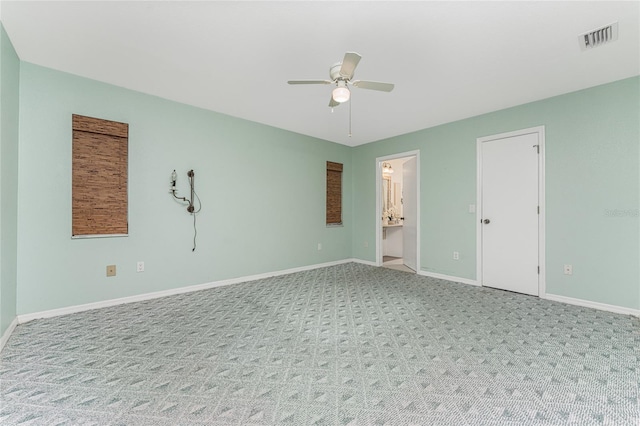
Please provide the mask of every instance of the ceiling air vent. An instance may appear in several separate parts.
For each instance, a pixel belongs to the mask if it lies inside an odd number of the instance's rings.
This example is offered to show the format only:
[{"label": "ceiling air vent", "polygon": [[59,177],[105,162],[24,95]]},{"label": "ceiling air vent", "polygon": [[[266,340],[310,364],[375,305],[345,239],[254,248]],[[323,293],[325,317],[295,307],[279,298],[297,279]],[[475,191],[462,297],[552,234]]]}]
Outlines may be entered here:
[{"label": "ceiling air vent", "polygon": [[588,50],[618,39],[618,22],[615,22],[606,26],[593,30],[583,34],[579,35],[579,42],[582,50]]}]

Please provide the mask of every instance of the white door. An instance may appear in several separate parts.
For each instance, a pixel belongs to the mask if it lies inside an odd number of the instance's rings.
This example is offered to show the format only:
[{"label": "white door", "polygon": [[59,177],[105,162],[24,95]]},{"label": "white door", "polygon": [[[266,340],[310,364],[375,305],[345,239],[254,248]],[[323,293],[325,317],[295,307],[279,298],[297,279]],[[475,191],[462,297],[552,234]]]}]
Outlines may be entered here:
[{"label": "white door", "polygon": [[412,270],[416,271],[417,267],[417,161],[415,156],[403,163],[403,200],[403,215],[404,219],[403,224],[403,263]]},{"label": "white door", "polygon": [[537,296],[539,292],[539,201],[538,174],[539,148],[538,133],[529,133],[510,137],[482,141],[480,146],[481,152],[481,257],[481,285]]}]

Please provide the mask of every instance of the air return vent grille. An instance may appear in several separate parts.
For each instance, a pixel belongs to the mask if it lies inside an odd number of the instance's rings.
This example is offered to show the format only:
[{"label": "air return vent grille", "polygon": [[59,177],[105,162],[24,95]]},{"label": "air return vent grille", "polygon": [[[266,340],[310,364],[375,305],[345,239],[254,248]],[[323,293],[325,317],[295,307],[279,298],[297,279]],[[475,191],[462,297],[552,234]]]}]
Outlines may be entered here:
[{"label": "air return vent grille", "polygon": [[618,39],[618,22],[616,22],[606,26],[590,31],[579,36],[579,42],[582,50],[588,50]]}]

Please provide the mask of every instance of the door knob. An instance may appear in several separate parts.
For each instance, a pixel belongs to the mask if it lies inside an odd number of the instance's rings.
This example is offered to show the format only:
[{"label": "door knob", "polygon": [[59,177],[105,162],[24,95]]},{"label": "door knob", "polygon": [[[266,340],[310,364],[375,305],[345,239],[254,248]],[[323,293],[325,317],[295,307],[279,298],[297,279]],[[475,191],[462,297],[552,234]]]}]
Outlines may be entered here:
[{"label": "door knob", "polygon": [[483,222],[485,224],[489,224],[490,222],[490,220],[488,219],[484,219]]}]

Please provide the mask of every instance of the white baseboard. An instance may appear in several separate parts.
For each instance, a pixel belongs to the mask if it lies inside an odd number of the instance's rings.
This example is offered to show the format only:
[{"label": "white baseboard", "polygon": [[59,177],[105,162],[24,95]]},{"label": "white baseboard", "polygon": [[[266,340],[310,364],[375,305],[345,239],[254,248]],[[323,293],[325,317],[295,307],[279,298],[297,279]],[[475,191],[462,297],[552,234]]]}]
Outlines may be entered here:
[{"label": "white baseboard", "polygon": [[359,259],[354,258],[349,260],[352,262],[353,262],[367,265],[376,267],[378,266],[375,262]]},{"label": "white baseboard", "polygon": [[79,305],[20,315],[17,316],[17,323],[22,324],[37,319],[48,318],[102,308],[159,298],[169,296],[197,291],[245,282],[310,270],[342,264],[357,261],[353,259],[346,259],[342,260],[318,264],[310,265],[283,270],[241,277],[178,288],[108,300]]},{"label": "white baseboard", "polygon": [[0,352],[1,352],[15,328],[18,324],[18,320],[19,319],[15,318],[13,320],[0,338]]},{"label": "white baseboard", "polygon": [[464,278],[452,276],[436,273],[425,271],[417,271],[418,275],[430,277],[449,281],[461,283],[475,286],[479,286],[478,282],[475,280]]},{"label": "white baseboard", "polygon": [[541,298],[568,304],[591,308],[610,312],[619,314],[630,315],[640,317],[640,310],[596,302],[581,299],[551,294],[548,293],[541,297]]},{"label": "white baseboard", "polygon": [[[476,286],[481,286],[476,280],[464,278],[431,272],[421,270],[416,272],[418,276],[419,275],[429,277],[460,283]],[[351,261],[358,263],[364,264],[377,267],[378,265],[374,262],[358,259],[351,259]]]},{"label": "white baseboard", "polygon": [[[586,307],[619,314],[630,315],[640,317],[640,310],[613,305],[574,298],[546,293],[540,295],[540,298],[578,306]],[[424,271],[419,271],[419,275],[425,276],[477,286],[481,286],[477,281],[458,277],[451,276]]]}]

